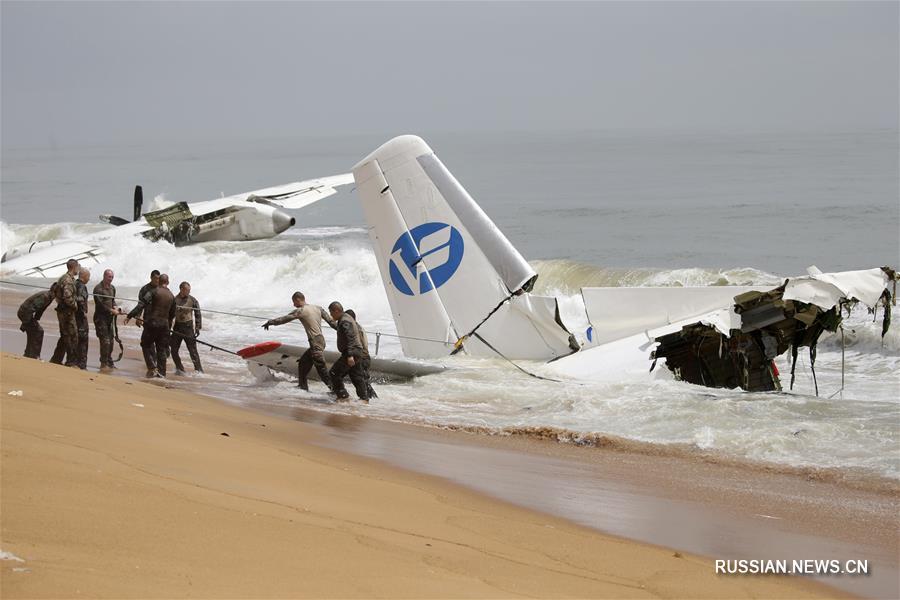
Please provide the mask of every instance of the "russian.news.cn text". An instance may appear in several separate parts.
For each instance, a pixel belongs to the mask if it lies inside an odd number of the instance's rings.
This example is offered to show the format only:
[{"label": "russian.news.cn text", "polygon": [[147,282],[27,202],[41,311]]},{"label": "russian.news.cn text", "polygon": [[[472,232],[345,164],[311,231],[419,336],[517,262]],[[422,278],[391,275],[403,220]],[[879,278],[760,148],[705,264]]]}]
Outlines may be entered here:
[{"label": "russian.news.cn text", "polygon": [[752,575],[763,574],[786,575],[869,575],[868,560],[852,559],[847,560],[827,559],[715,559],[715,574],[732,575]]}]

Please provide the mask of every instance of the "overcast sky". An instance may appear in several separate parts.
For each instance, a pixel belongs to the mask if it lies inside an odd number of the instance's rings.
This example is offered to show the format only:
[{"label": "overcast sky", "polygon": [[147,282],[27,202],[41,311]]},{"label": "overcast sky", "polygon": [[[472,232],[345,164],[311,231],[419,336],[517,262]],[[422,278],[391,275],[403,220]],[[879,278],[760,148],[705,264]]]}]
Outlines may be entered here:
[{"label": "overcast sky", "polygon": [[898,127],[898,2],[597,3],[250,3],[20,2],[2,1],[2,146],[36,146],[170,139],[201,139],[423,131],[631,129],[678,131],[839,131]]}]

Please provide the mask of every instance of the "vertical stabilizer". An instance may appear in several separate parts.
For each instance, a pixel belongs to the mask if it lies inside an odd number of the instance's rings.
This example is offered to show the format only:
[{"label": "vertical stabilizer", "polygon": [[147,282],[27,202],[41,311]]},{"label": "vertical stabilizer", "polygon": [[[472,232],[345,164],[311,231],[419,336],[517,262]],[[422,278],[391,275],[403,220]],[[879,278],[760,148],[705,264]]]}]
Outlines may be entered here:
[{"label": "vertical stabilizer", "polygon": [[[555,299],[528,295],[537,274],[423,141],[415,136],[402,136],[390,140],[358,164],[353,171],[381,273],[400,335],[445,341],[451,343],[475,329],[482,338],[508,358],[548,360],[571,353],[570,334],[558,320]],[[409,356],[431,357],[449,354],[450,348],[442,344],[405,339],[402,350]],[[465,351],[480,356],[496,355],[475,336],[466,340]]]}]

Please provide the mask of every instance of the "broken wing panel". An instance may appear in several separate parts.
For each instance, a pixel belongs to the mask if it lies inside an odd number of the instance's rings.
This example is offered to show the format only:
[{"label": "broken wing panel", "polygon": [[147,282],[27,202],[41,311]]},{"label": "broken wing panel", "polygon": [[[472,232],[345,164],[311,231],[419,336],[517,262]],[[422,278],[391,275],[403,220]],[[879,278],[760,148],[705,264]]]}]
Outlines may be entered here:
[{"label": "broken wing panel", "polygon": [[871,308],[875,306],[889,280],[887,274],[880,268],[832,273],[824,273],[811,269],[811,275],[793,278],[788,282],[783,296],[785,300],[796,300],[810,304],[814,304],[825,310],[829,310],[844,298],[855,298]]},{"label": "broken wing panel", "polygon": [[[506,357],[530,360],[550,360],[571,354],[578,347],[573,340],[574,347],[568,345],[561,347],[559,337],[560,325],[556,322],[557,310],[556,298],[524,294],[513,298],[502,306],[478,329],[477,334]],[[467,338],[465,346],[469,354],[480,356],[496,356],[495,352],[481,342],[477,336]]]},{"label": "broken wing panel", "polygon": [[338,175],[299,182],[254,191],[246,194],[244,199],[251,202],[261,202],[287,209],[297,209],[302,208],[336,193],[338,187],[351,184],[354,180],[352,173]]},{"label": "broken wing panel", "polygon": [[[731,311],[735,296],[750,291],[767,291],[773,286],[711,286],[707,287],[636,287],[582,288],[582,294],[588,318],[593,332],[592,341],[596,344],[601,344],[711,313],[724,309]],[[715,318],[717,323],[730,323],[720,315]]]},{"label": "broken wing panel", "polygon": [[269,205],[289,209],[297,209],[302,208],[336,193],[335,188],[353,183],[353,174],[344,174],[275,186],[206,201],[190,203],[190,208],[195,217],[232,207],[246,206],[245,202]]}]

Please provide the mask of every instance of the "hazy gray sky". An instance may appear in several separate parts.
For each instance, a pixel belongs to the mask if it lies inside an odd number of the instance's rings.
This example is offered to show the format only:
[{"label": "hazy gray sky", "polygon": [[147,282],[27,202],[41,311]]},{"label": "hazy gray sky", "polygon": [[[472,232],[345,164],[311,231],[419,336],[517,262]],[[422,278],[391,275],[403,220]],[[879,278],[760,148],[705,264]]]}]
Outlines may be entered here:
[{"label": "hazy gray sky", "polygon": [[470,130],[640,129],[741,131],[894,129],[898,128],[898,2],[595,3],[259,3],[14,2],[2,0],[2,143],[6,147],[143,140],[227,138],[359,133]]}]

